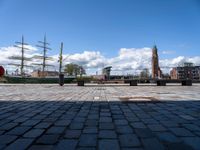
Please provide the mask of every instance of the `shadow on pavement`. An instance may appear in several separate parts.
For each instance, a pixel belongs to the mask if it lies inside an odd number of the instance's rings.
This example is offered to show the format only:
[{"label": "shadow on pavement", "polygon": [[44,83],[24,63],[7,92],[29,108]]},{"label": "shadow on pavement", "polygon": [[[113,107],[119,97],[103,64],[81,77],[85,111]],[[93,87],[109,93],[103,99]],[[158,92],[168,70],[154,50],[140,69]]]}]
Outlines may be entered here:
[{"label": "shadow on pavement", "polygon": [[0,101],[0,149],[55,149],[77,149],[81,148],[92,149],[112,150],[129,148],[148,149],[156,150],[159,149],[200,149],[200,101],[151,101],[136,102],[132,101],[94,101],[60,101],[56,100],[42,101]]}]

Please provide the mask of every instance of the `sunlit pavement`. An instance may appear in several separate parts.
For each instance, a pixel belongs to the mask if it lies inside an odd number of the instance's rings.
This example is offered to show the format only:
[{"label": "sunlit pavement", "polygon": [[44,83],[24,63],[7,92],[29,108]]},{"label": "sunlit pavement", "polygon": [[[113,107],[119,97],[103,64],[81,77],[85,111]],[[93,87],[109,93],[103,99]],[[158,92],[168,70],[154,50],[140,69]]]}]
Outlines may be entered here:
[{"label": "sunlit pavement", "polygon": [[95,85],[89,84],[83,87],[79,87],[75,85],[65,85],[61,87],[57,85],[22,85],[8,85],[0,84],[0,149],[38,149],[94,149],[110,150],[125,149],[150,149],[154,150],[161,149],[200,149],[200,85],[196,84],[192,86],[188,86],[170,85],[161,87],[146,85],[133,86],[123,85]]}]

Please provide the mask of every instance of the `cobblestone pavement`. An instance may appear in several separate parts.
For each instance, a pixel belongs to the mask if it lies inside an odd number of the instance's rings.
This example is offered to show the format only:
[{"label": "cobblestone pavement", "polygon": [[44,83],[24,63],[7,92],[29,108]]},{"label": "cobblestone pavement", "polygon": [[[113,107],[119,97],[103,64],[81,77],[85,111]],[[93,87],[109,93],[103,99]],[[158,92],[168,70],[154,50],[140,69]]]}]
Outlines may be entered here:
[{"label": "cobblestone pavement", "polygon": [[90,85],[83,87],[78,87],[74,85],[66,85],[62,88],[57,85],[0,85],[0,149],[9,149],[18,150],[29,149],[33,150],[46,149],[56,149],[60,150],[83,149],[115,150],[120,149],[129,150],[127,149],[140,150],[144,149],[153,150],[162,150],[164,149],[175,150],[179,149],[184,150],[193,149],[200,150],[200,85],[195,85],[191,87],[175,86],[173,85],[164,87],[150,86],[139,86],[135,87],[125,86],[100,86]]}]

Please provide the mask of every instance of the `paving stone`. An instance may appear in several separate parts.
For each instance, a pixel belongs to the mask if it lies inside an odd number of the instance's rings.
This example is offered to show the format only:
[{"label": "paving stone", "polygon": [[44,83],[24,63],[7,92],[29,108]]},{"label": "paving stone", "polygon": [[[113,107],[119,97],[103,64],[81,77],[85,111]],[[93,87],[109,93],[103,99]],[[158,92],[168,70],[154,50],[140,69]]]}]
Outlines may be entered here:
[{"label": "paving stone", "polygon": [[159,124],[150,124],[152,125],[147,125],[148,128],[153,131],[166,131],[167,129],[161,125]]},{"label": "paving stone", "polygon": [[14,135],[22,135],[30,129],[30,127],[22,126],[18,126],[16,127],[10,131],[5,134]]},{"label": "paving stone", "polygon": [[120,146],[119,145],[118,140],[110,139],[101,139],[103,140],[99,140],[98,149],[101,150],[120,150]]},{"label": "paving stone", "polygon": [[5,150],[22,150],[27,148],[32,144],[33,140],[34,139],[25,139],[19,138],[21,139],[17,139],[14,143],[10,144],[8,147],[7,146]]},{"label": "paving stone", "polygon": [[134,123],[139,121],[139,118],[135,117],[126,117],[127,120]]},{"label": "paving stone", "polygon": [[98,133],[97,127],[86,127],[83,129],[83,133]]},{"label": "paving stone", "polygon": [[150,129],[146,128],[147,129],[135,129],[136,135],[142,138],[151,138],[156,136]]},{"label": "paving stone", "polygon": [[42,120],[28,120],[26,121],[20,125],[24,126],[33,126],[40,122]]},{"label": "paving stone", "polygon": [[129,126],[117,126],[116,128],[116,132],[120,134],[131,133],[133,133],[133,129]]},{"label": "paving stone", "polygon": [[8,123],[4,124],[4,125],[0,127],[0,130],[9,130],[17,126],[19,124],[17,123]]},{"label": "paving stone", "polygon": [[88,119],[99,119],[99,118],[98,114],[91,114],[93,115],[88,115]]},{"label": "paving stone", "polygon": [[85,122],[86,118],[82,117],[77,117],[75,118],[74,118],[73,122],[78,122],[76,123],[81,122]]},{"label": "paving stone", "polygon": [[71,122],[71,120],[59,120],[54,123],[56,126],[68,126]]},{"label": "paving stone", "polygon": [[167,144],[167,148],[170,150],[194,150],[192,147],[182,142],[177,142],[179,143],[169,143]]},{"label": "paving stone", "polygon": [[194,124],[184,124],[181,126],[183,126],[187,129],[191,131],[200,131],[200,127]]},{"label": "paving stone", "polygon": [[0,145],[0,149],[2,150],[5,149],[6,145]]},{"label": "paving stone", "polygon": [[51,150],[55,149],[54,146],[50,145],[33,145],[27,150]]},{"label": "paving stone", "polygon": [[190,132],[191,131],[184,129],[186,128],[169,128],[171,132],[172,131],[176,136],[194,136],[194,134]]},{"label": "paving stone", "polygon": [[[138,88],[133,88],[126,86],[86,86],[82,88],[75,86],[67,85],[61,88],[56,85],[28,85],[1,85],[0,108],[0,136],[12,136],[7,140],[3,140],[4,143],[0,144],[0,149],[4,149],[9,144],[13,144],[19,139],[35,139],[33,145],[29,145],[28,148],[36,149],[55,148],[61,140],[76,140],[79,142],[75,149],[96,149],[100,148],[100,140],[116,141],[119,149],[137,149],[152,148],[144,145],[146,139],[146,145],[152,143],[153,147],[158,143],[165,146],[166,149],[194,149],[198,146],[200,134],[200,119],[199,112],[200,108],[199,97],[199,85],[191,86],[185,93],[185,88],[173,86],[167,86],[164,88],[159,88],[152,86],[151,89],[147,86],[142,86]],[[118,97],[123,96],[130,96],[135,93],[139,96],[147,95],[160,98],[160,102],[121,102]],[[120,137],[127,134],[136,135],[140,140],[140,145],[135,147],[129,145],[130,147],[121,146]],[[56,126],[65,130],[54,130],[52,126]],[[89,137],[96,137],[92,139],[81,137],[86,134]],[[26,93],[26,100],[24,100],[24,96],[18,93]],[[99,99],[94,101],[94,97],[99,97]],[[44,136],[55,135],[54,137],[46,137]],[[41,133],[35,131],[46,130]],[[181,94],[181,97],[177,98],[175,97]],[[169,101],[161,101],[165,99],[169,99]],[[173,90],[173,94],[168,92]],[[80,146],[81,141],[84,146]],[[124,145],[133,144],[131,142]],[[113,147],[112,144],[106,146]],[[123,140],[129,137],[124,137]],[[161,94],[163,93],[170,93],[168,94]],[[191,98],[193,100],[187,100]],[[95,142],[89,142],[93,140]],[[125,140],[124,143],[129,140]]]},{"label": "paving stone", "polygon": [[122,134],[124,135],[119,135],[120,145],[123,147],[136,147],[141,145],[141,144],[138,138],[135,134]]},{"label": "paving stone", "polygon": [[67,130],[64,137],[67,138],[79,138],[81,134],[81,130]]},{"label": "paving stone", "polygon": [[168,127],[178,127],[179,126],[177,122],[169,121],[160,121],[163,126]]},{"label": "paving stone", "polygon": [[186,137],[182,138],[184,142],[185,143],[190,146],[196,150],[200,149],[200,137]]},{"label": "paving stone", "polygon": [[85,126],[90,126],[91,127],[98,126],[98,120],[88,120],[85,122]]},{"label": "paving stone", "polygon": [[158,133],[157,134],[157,135],[161,142],[162,141],[164,142],[177,143],[182,141],[171,133],[169,132],[160,132]]},{"label": "paving stone", "polygon": [[50,135],[44,134],[46,135],[42,135],[36,142],[38,144],[51,144],[51,145],[56,143],[58,141],[59,135],[54,135],[56,134]]},{"label": "paving stone", "polygon": [[107,130],[111,129],[114,129],[114,123],[100,123],[99,125],[99,129],[106,129],[104,130],[109,129]]},{"label": "paving stone", "polygon": [[62,134],[64,132],[65,128],[66,127],[58,126],[53,126],[49,128],[46,132],[46,134]]},{"label": "paving stone", "polygon": [[140,122],[134,122],[136,123],[131,123],[131,126],[134,128],[147,128],[144,123]]},{"label": "paving stone", "polygon": [[96,150],[96,148],[94,147],[80,147],[76,150]]},{"label": "paving stone", "polygon": [[52,123],[48,122],[42,122],[38,124],[33,128],[42,128],[46,129],[50,127]]},{"label": "paving stone", "polygon": [[143,143],[145,149],[150,150],[164,150],[165,149],[163,145],[155,138],[144,138],[146,139],[142,139],[142,143]]},{"label": "paving stone", "polygon": [[111,115],[111,113],[109,111],[111,110],[107,109],[108,112],[100,112],[100,116],[106,116],[110,117]]},{"label": "paving stone", "polygon": [[181,117],[187,120],[195,120],[195,118],[191,117],[193,116],[187,115],[178,115]]},{"label": "paving stone", "polygon": [[125,119],[125,116],[122,114],[117,115],[119,114],[116,115],[115,113],[113,116],[112,114],[112,118],[115,119]]},{"label": "paving stone", "polygon": [[114,120],[114,123],[117,125],[128,125],[128,121],[123,119],[124,120]]},{"label": "paving stone", "polygon": [[69,128],[71,129],[75,129],[80,130],[78,129],[83,129],[84,125],[83,123],[74,123],[74,122],[70,124]]},{"label": "paving stone", "polygon": [[24,122],[30,118],[26,117],[21,117],[16,119],[12,122],[15,122],[20,123]]},{"label": "paving stone", "polygon": [[108,122],[106,123],[111,122],[112,122],[112,118],[110,117],[100,117],[99,122]]},{"label": "paving stone", "polygon": [[117,138],[117,135],[115,131],[111,130],[100,130],[99,132],[99,136],[97,137],[107,139]]},{"label": "paving stone", "polygon": [[9,135],[1,135],[0,138],[0,145],[8,144],[12,142],[16,139],[17,139],[17,136]]},{"label": "paving stone", "polygon": [[79,146],[89,146],[90,147],[98,145],[97,144],[97,135],[95,134],[82,134],[80,138]]},{"label": "paving stone", "polygon": [[0,131],[0,135],[3,135],[5,132],[6,131]]},{"label": "paving stone", "polygon": [[49,123],[54,122],[58,119],[57,118],[51,117],[52,118],[48,117],[42,120],[45,122],[51,122]]},{"label": "paving stone", "polygon": [[148,119],[141,119],[143,123],[148,124],[158,124],[158,121],[154,119],[150,118]]},{"label": "paving stone", "polygon": [[58,150],[75,150],[78,142],[78,140],[70,139],[66,139],[59,141],[59,142],[55,149]]},{"label": "paving stone", "polygon": [[122,150],[145,150],[142,148],[122,148]]},{"label": "paving stone", "polygon": [[31,129],[31,130],[27,132],[27,133],[23,135],[23,137],[34,138],[39,137],[44,131],[44,129]]}]

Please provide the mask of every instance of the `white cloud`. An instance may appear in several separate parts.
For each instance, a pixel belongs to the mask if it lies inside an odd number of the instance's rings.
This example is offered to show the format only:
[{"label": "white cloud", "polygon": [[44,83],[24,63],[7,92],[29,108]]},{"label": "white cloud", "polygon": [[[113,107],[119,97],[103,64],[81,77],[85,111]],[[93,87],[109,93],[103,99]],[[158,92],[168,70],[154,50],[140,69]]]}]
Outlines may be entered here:
[{"label": "white cloud", "polygon": [[[70,63],[76,63],[83,66],[87,69],[86,70],[88,74],[95,74],[96,71],[100,72],[100,70],[104,67],[108,66],[112,66],[112,74],[117,74],[138,73],[142,70],[140,69],[149,68],[151,72],[151,62],[152,52],[151,48],[146,47],[144,48],[121,48],[119,51],[118,55],[116,57],[108,58],[102,55],[100,51],[85,51],[81,53],[69,54],[63,54],[63,65]],[[159,61],[160,63],[161,69],[165,72],[169,72],[170,67],[174,67],[185,62],[192,62],[197,65],[200,65],[200,56],[193,57],[189,57],[179,56],[178,57],[171,59],[163,59]],[[8,57],[10,57],[14,55],[21,55],[21,51],[18,48],[10,46],[11,47],[4,47],[0,48],[0,65],[4,64],[13,63],[20,63],[20,61],[8,59]],[[36,47],[31,46],[27,47],[31,50],[26,52],[25,56],[26,55],[27,57],[31,57],[35,55],[40,55]],[[58,55],[52,55],[53,60],[52,61],[48,61],[48,64],[55,65],[57,71],[58,69]],[[42,63],[42,60],[32,60],[32,61],[27,64],[36,63]],[[54,68],[48,68],[52,70],[56,70]]]},{"label": "white cloud", "polygon": [[141,70],[139,69],[150,68],[151,64],[151,56],[152,56],[151,52],[151,48],[138,48],[140,49],[132,48],[128,48],[130,49],[125,48],[121,48],[117,57],[112,58],[108,60],[108,64],[113,67],[112,70],[114,70],[118,71],[117,73],[124,73],[122,74],[137,72]]},{"label": "white cloud", "polygon": [[168,55],[176,53],[175,51],[169,50],[165,50],[161,52],[163,53],[162,54]]},{"label": "white cloud", "polygon": [[190,62],[195,64],[196,65],[200,65],[200,56],[193,57],[189,57],[179,56],[177,57],[172,59],[168,59],[160,60],[160,64],[161,68],[164,72],[168,72],[170,71],[172,67],[174,67],[178,66],[183,65],[184,62]]}]

